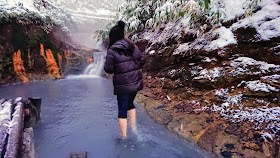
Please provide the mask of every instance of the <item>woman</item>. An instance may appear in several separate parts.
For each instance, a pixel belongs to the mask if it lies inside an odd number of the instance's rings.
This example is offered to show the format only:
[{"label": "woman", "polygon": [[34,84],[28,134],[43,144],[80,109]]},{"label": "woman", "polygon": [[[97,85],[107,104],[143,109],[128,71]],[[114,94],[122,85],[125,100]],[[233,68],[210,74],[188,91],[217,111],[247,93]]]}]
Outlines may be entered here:
[{"label": "woman", "polygon": [[143,83],[141,69],[145,62],[142,54],[138,47],[128,40],[124,38],[124,30],[125,24],[123,21],[119,21],[117,25],[116,25],[110,30],[109,37],[110,40],[105,63],[104,69],[107,73],[114,74],[113,80],[114,90],[114,94],[117,95],[118,105],[118,115],[122,138],[125,139],[127,135],[127,113],[129,117],[129,124],[133,131],[136,131],[136,112],[134,104],[133,106],[133,101],[136,95],[139,90],[143,89]]}]

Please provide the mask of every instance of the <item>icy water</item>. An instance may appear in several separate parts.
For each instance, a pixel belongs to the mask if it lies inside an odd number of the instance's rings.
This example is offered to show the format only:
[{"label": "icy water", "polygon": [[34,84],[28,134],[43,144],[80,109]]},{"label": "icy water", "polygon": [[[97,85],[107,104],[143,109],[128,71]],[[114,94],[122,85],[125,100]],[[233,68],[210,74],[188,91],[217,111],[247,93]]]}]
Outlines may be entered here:
[{"label": "icy water", "polygon": [[138,131],[137,135],[133,134],[129,129],[128,134],[128,139],[123,142],[120,138],[120,134],[117,119],[117,107],[116,96],[113,95],[113,88],[111,80],[102,78],[85,78],[81,79],[66,79],[51,81],[44,81],[33,82],[26,84],[19,84],[7,87],[0,87],[0,98],[14,98],[21,96],[25,98],[32,97],[42,97],[42,118],[35,128],[35,149],[38,158],[67,158],[71,152],[88,151],[88,158],[189,158],[211,157],[192,145],[178,138],[173,134],[166,130],[166,128],[157,124],[147,116],[145,112],[141,107],[137,106]]}]

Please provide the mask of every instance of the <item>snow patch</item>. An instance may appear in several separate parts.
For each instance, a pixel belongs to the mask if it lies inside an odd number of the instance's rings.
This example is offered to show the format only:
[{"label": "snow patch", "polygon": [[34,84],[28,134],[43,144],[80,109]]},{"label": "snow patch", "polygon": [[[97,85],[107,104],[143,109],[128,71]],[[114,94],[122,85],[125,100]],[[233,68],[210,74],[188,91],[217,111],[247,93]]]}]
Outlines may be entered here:
[{"label": "snow patch", "polygon": [[266,80],[268,80],[272,82],[278,82],[280,79],[280,74],[276,74],[269,76],[265,76],[261,77],[261,79]]},{"label": "snow patch", "polygon": [[168,74],[172,76],[173,75],[175,74],[176,70],[174,69],[168,72]]},{"label": "snow patch", "polygon": [[205,57],[202,61],[202,62],[207,63],[214,61],[214,62],[218,60],[216,58],[212,58],[210,59],[209,57]]},{"label": "snow patch", "polygon": [[18,97],[15,99],[15,103],[17,103],[21,101],[22,101],[22,97]]},{"label": "snow patch", "polygon": [[209,51],[214,50],[225,47],[232,44],[237,44],[237,42],[235,38],[234,39],[234,35],[231,31],[231,30],[225,27],[221,27],[217,29],[212,32],[212,36],[219,35],[219,38],[213,41],[207,46],[206,45],[206,50]]},{"label": "snow patch", "polygon": [[230,72],[233,76],[243,75],[245,74],[254,75],[258,75],[262,73],[265,74],[271,72],[276,72],[280,71],[280,65],[270,64],[267,63],[263,61],[257,61],[251,58],[247,57],[238,57],[238,58],[231,61],[230,66],[231,66],[235,69]]},{"label": "snow patch", "polygon": [[9,134],[11,134],[11,131],[18,125],[18,121],[20,116],[20,109],[21,109],[23,105],[22,102],[18,102],[15,108],[13,109],[15,110],[12,116],[13,116],[12,120],[6,123],[6,124],[4,125],[8,127],[7,132]]},{"label": "snow patch", "polygon": [[155,52],[155,50],[153,50],[148,53],[151,55],[153,55]]},{"label": "snow patch", "polygon": [[280,129],[280,107],[274,107],[270,108],[266,107],[270,104],[262,100],[257,100],[257,102],[260,102],[265,104],[266,105],[258,108],[252,108],[244,107],[242,103],[243,96],[241,92],[237,95],[232,96],[228,93],[228,89],[219,89],[221,90],[216,90],[215,95],[221,97],[219,98],[225,101],[219,106],[220,105],[213,104],[210,107],[206,106],[199,109],[194,110],[197,111],[211,110],[211,112],[219,112],[220,115],[226,119],[227,119],[235,123],[238,122],[243,122],[247,121],[253,123],[254,123],[254,129],[257,130],[261,130],[263,131],[262,135],[264,137],[273,140],[274,136]]},{"label": "snow patch", "polygon": [[193,78],[196,80],[205,79],[212,81],[213,82],[214,82],[219,78],[220,78],[224,76],[225,76],[225,69],[221,67],[216,67],[212,70],[204,69],[199,72],[199,76]]},{"label": "snow patch", "polygon": [[239,28],[244,28],[251,27],[255,28],[259,35],[262,40],[268,40],[275,37],[279,37],[280,35],[280,24],[279,26],[280,20],[280,6],[276,3],[280,2],[276,0],[262,0],[259,5],[262,9],[260,10],[253,14],[253,15],[241,20],[238,22],[232,25],[231,29],[233,30],[237,30]]},{"label": "snow patch", "polygon": [[2,104],[0,108],[0,125],[2,125],[6,123],[10,120],[12,111],[11,110],[12,108],[11,107],[12,105],[11,100],[9,101],[7,101]]},{"label": "snow patch", "polygon": [[246,89],[247,87],[250,91],[254,91],[256,92],[260,91],[269,93],[270,92],[279,92],[279,89],[276,88],[268,84],[264,83],[263,83],[259,80],[255,81],[248,81],[246,84]]},{"label": "snow patch", "polygon": [[240,82],[237,86],[238,88],[242,86],[242,84],[246,83],[247,82],[243,80],[243,81]]},{"label": "snow patch", "polygon": [[180,55],[178,54],[182,55],[183,52],[188,52],[190,50],[191,46],[191,42],[186,43],[180,44],[178,48],[174,50],[173,55]]}]

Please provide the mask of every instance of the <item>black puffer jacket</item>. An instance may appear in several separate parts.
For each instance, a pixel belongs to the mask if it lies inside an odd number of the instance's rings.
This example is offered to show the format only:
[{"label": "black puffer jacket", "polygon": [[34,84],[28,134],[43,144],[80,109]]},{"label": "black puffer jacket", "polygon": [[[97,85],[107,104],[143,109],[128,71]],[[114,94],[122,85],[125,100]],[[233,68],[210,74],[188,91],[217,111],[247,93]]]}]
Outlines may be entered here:
[{"label": "black puffer jacket", "polygon": [[132,44],[132,43],[125,39],[123,39],[116,42],[108,49],[105,63],[104,68],[104,69],[107,73],[114,74],[113,80],[114,90],[114,94],[117,95],[123,94],[127,94],[138,91],[142,89],[143,89],[143,85],[142,74],[140,69],[144,64],[145,63],[144,58],[142,53],[137,46]]}]

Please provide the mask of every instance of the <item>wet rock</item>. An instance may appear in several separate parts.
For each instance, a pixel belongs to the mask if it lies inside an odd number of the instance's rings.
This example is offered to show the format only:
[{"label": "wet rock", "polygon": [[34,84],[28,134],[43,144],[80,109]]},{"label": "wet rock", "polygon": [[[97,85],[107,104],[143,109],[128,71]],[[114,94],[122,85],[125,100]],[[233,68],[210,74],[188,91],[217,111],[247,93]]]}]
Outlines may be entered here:
[{"label": "wet rock", "polygon": [[225,130],[225,132],[229,133],[227,134],[241,135],[243,134],[241,133],[243,133],[238,125],[234,124],[230,124]]},{"label": "wet rock", "polygon": [[24,124],[23,115],[24,117],[24,107],[22,103],[22,100],[17,100],[15,107],[14,106],[14,111],[12,120],[9,125],[9,134],[8,141],[6,147],[6,151],[4,155],[6,155],[3,157],[11,158],[15,158],[20,157],[20,155],[19,151],[21,150],[22,146],[22,139]]},{"label": "wet rock", "polygon": [[224,130],[219,130],[217,133],[217,134],[214,141],[215,141],[215,144],[212,150],[212,152],[216,153],[220,153],[222,151],[230,151],[233,157],[241,157],[238,151],[241,151],[242,149],[242,147],[239,142],[238,137],[234,135],[230,135],[223,131]]},{"label": "wet rock", "polygon": [[221,131],[221,127],[222,127],[220,123],[218,122],[214,122],[212,123],[205,129],[200,132],[199,135],[196,136],[197,144],[201,147],[209,151],[213,149],[214,147],[215,149],[215,145],[217,134]]},{"label": "wet rock", "polygon": [[32,127],[28,128],[26,128],[24,129],[23,138],[22,155],[23,158],[36,158],[35,154],[34,137],[34,132]]},{"label": "wet rock", "polygon": [[272,154],[271,153],[268,145],[265,141],[262,145],[262,149],[265,156],[267,157],[271,157]]},{"label": "wet rock", "polygon": [[34,64],[32,69],[33,69],[37,72],[42,74],[46,74],[48,73],[47,66],[46,68],[47,63],[43,56],[42,56],[38,54],[35,55],[35,53],[32,57],[34,60]]},{"label": "wet rock", "polygon": [[28,100],[24,101],[24,127],[27,128],[34,127],[37,122],[41,119],[41,98],[28,98]]},{"label": "wet rock", "polygon": [[149,115],[150,116],[155,119],[156,123],[157,121],[158,123],[166,126],[173,118],[172,115],[171,115],[166,111],[165,106],[166,105],[162,105],[161,102],[160,102],[156,100],[151,100],[147,103],[146,104],[146,110]]},{"label": "wet rock", "polygon": [[249,149],[245,148],[245,149],[241,151],[243,155],[242,156],[242,157],[255,158],[265,158],[266,157],[262,152]]},{"label": "wet rock", "polygon": [[168,124],[167,128],[178,133],[183,137],[192,142],[197,142],[205,132],[207,130],[205,130],[209,125],[210,124],[206,123],[206,118],[210,116],[207,114],[198,114],[200,115],[194,114],[188,114],[190,115],[185,114],[184,116],[179,115],[176,117],[174,117],[172,121]]},{"label": "wet rock", "polygon": [[223,151],[222,150],[221,155],[226,158],[231,158],[232,156],[232,152],[230,151]]},{"label": "wet rock", "polygon": [[256,38],[259,36],[255,36],[258,34],[255,28],[251,27],[244,28],[242,27],[234,31],[234,33],[237,39],[237,41],[242,42],[250,42],[257,41],[260,39]]},{"label": "wet rock", "polygon": [[259,148],[259,147],[256,143],[252,142],[242,142],[244,148],[246,148],[254,150],[258,150]]},{"label": "wet rock", "polygon": [[[0,103],[0,111],[1,115],[0,124],[0,152],[3,158],[4,157],[16,158],[18,157],[35,158],[35,154],[33,136],[33,128],[28,128],[24,129],[26,121],[24,116],[31,115],[33,111],[30,107],[30,100],[38,109],[41,105],[41,99],[31,99],[27,101],[23,101],[20,97],[16,99],[8,101],[4,99],[1,99]],[[26,112],[28,108],[30,112],[28,115]]]},{"label": "wet rock", "polygon": [[83,152],[76,153],[72,153],[70,154],[70,158],[87,158],[87,152],[85,151],[81,151]]},{"label": "wet rock", "polygon": [[225,146],[227,149],[228,150],[233,150],[235,148],[234,145],[235,144],[225,144]]}]

